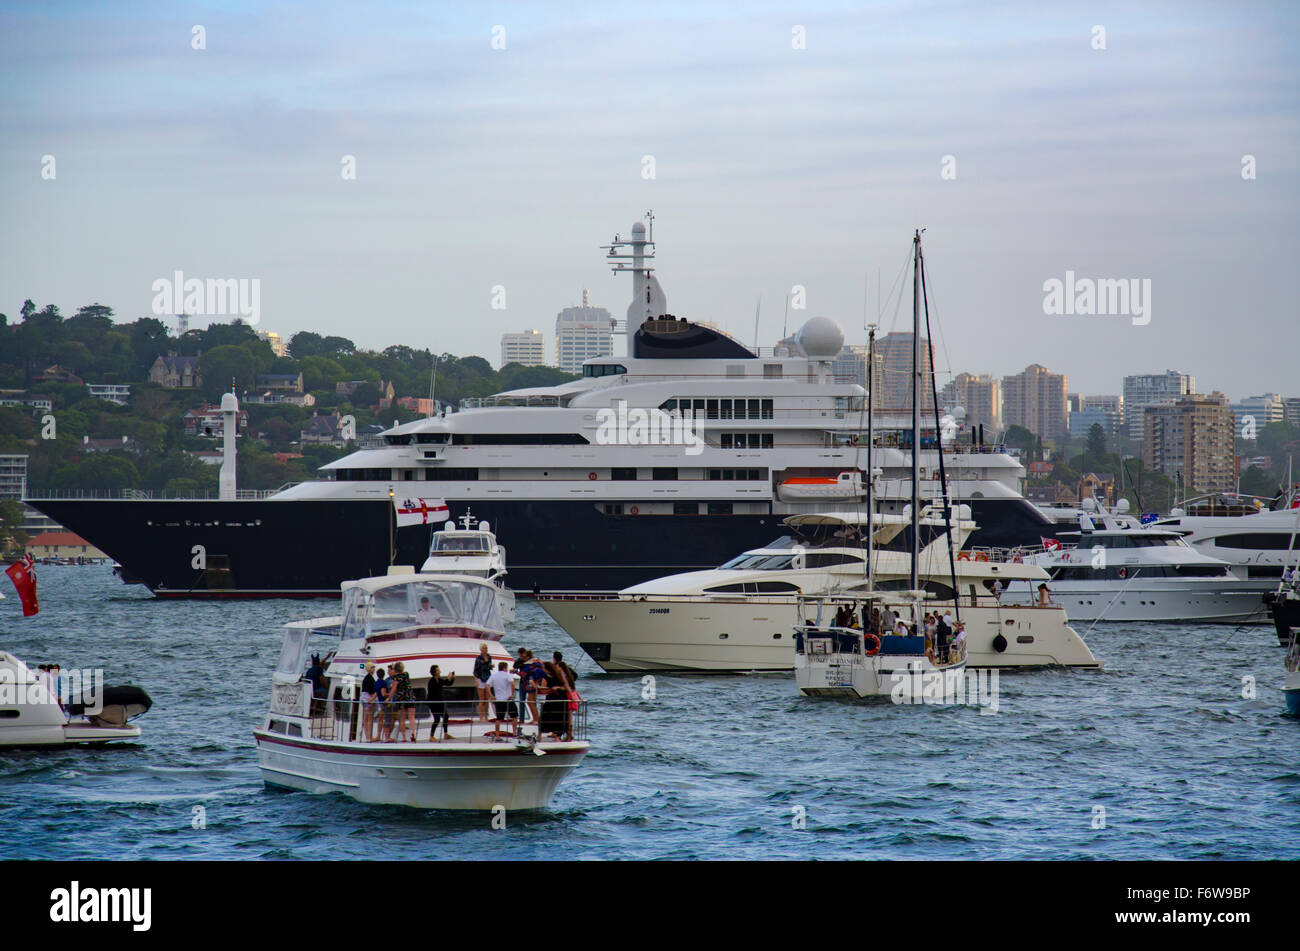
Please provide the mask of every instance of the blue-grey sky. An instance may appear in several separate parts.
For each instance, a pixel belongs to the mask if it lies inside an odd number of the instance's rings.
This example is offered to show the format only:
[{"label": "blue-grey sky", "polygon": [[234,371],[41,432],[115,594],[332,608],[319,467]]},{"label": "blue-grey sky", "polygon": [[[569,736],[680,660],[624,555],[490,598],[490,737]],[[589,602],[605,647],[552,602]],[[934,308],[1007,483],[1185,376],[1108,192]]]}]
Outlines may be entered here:
[{"label": "blue-grey sky", "polygon": [[[71,311],[98,299],[127,320],[148,314],[158,277],[251,277],[261,280],[261,329],[342,334],[375,349],[397,342],[497,360],[500,333],[537,327],[552,337],[555,313],[589,289],[593,301],[623,315],[630,280],[610,275],[597,247],[653,207],[661,278],[673,313],[716,322],[752,343],[755,300],[762,295],[761,343],[780,336],[786,291],[807,287],[807,315],[829,315],[862,343],[864,308],[875,315],[878,270],[888,288],[904,261],[913,227],[924,227],[943,370],[1007,374],[1035,361],[1068,375],[1072,392],[1119,393],[1123,374],[1180,369],[1235,398],[1270,390],[1299,396],[1300,311],[1294,286],[1300,233],[1297,10],[1293,4],[781,3],[500,4],[352,3],[8,3],[0,14],[0,309],[15,319],[24,297]],[[1043,281],[1077,277],[1151,279],[1151,320],[1045,315]],[[356,156],[356,180],[341,177],[342,156]],[[506,309],[491,308],[493,286],[506,287]],[[206,49],[192,49],[193,26],[204,27]],[[1257,178],[1242,179],[1245,155],[1254,156]],[[43,156],[55,157],[55,178],[42,178]],[[945,155],[954,158],[956,178],[940,177]],[[803,26],[807,48],[793,49],[793,28]],[[643,178],[644,155],[654,156],[654,179]]]}]

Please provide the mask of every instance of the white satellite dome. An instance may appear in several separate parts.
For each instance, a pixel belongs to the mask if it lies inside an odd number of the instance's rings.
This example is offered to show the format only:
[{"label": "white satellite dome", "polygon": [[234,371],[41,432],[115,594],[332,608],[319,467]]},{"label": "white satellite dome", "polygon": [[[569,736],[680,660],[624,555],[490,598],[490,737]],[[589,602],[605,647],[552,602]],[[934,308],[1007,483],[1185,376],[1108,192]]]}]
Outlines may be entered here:
[{"label": "white satellite dome", "polygon": [[966,410],[960,404],[951,408],[949,412],[954,418],[959,420],[964,418],[966,415]]},{"label": "white satellite dome", "polygon": [[644,222],[638,221],[632,225],[632,234],[635,238],[643,236],[646,232],[646,228]]},{"label": "white satellite dome", "polygon": [[1120,498],[1116,505],[1116,509],[1119,514],[1127,514],[1130,510],[1130,504],[1128,498]]},{"label": "white satellite dome", "polygon": [[818,315],[805,322],[798,332],[797,337],[798,343],[809,358],[833,358],[839,354],[843,347],[844,341],[843,331],[835,321]]},{"label": "white satellite dome", "polygon": [[221,412],[238,412],[238,401],[236,397],[233,393],[228,392],[222,395],[220,408]]}]

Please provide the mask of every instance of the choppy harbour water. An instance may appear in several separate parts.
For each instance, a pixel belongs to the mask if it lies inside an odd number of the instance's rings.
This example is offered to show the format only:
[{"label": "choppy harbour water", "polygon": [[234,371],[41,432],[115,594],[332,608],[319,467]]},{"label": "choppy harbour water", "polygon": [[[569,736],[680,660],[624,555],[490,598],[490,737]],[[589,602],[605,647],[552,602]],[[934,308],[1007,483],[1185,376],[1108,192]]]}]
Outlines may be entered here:
[{"label": "choppy harbour water", "polygon": [[[160,602],[118,582],[107,567],[39,567],[42,614],[23,621],[15,597],[0,603],[0,645],[27,661],[106,670],[107,682],[143,685],[155,700],[140,741],[109,748],[0,752],[0,838],[6,857],[54,859],[529,859],[694,859],[1001,858],[1224,859],[1300,858],[1300,722],[1284,715],[1281,656],[1272,628],[1097,625],[1088,641],[1107,669],[1004,674],[1000,679],[999,712],[798,698],[791,675],[724,677],[659,674],[649,701],[640,677],[602,675],[534,603],[523,601],[506,646],[563,651],[581,672],[580,689],[589,701],[593,752],[560,788],[548,813],[510,815],[505,829],[491,829],[488,814],[435,813],[360,804],[341,796],[267,790],[262,784],[250,731],[264,714],[283,621],[330,611],[324,601]],[[1245,677],[1255,678],[1256,699],[1242,698]]]}]

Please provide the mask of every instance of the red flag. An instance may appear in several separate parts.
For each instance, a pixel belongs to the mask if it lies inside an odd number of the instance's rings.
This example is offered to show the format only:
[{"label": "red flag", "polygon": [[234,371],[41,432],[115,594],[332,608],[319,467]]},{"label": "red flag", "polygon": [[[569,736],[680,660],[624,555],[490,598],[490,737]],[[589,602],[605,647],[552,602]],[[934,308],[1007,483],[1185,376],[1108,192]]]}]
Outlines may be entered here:
[{"label": "red flag", "polygon": [[28,555],[11,564],[5,571],[14,585],[21,599],[24,617],[30,617],[39,613],[39,605],[37,597],[37,586],[33,559]]},{"label": "red flag", "polygon": [[1041,541],[1045,550],[1050,551],[1058,550],[1061,548],[1061,544],[1059,540],[1052,538],[1040,537],[1040,541]]}]

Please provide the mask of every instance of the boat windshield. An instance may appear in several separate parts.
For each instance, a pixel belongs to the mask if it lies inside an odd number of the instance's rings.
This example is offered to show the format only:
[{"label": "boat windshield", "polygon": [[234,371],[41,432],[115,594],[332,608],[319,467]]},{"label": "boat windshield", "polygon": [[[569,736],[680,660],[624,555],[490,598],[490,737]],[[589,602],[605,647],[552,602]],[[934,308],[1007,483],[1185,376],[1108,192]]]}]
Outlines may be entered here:
[{"label": "boat windshield", "polygon": [[482,533],[448,535],[437,531],[431,538],[430,555],[449,553],[459,554],[468,552],[486,554],[491,552],[491,546],[487,535]]},{"label": "boat windshield", "polygon": [[394,584],[372,592],[359,588],[351,588],[346,591],[342,637],[347,638],[369,637],[384,632],[417,627],[472,626],[497,631],[504,630],[495,590],[488,586],[443,580],[427,580]]},{"label": "boat windshield", "polygon": [[747,554],[740,556],[720,566],[721,569],[770,570],[780,570],[792,567],[794,558],[793,554],[781,554],[761,553],[759,554]]}]

